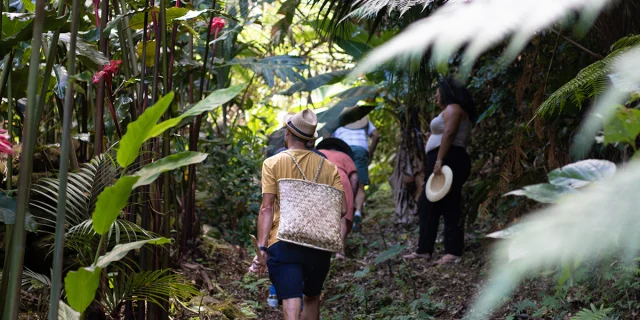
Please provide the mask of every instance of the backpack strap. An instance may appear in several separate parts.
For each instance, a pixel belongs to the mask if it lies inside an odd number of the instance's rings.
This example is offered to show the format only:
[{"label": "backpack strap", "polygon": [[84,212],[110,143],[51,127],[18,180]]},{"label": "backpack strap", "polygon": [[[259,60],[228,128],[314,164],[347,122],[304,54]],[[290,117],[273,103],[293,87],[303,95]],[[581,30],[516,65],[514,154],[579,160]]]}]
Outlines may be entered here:
[{"label": "backpack strap", "polygon": [[315,183],[317,183],[317,181],[321,172],[325,159],[324,157],[321,157],[321,161],[319,165],[318,169],[313,181]]},{"label": "backpack strap", "polygon": [[[308,180],[303,170],[302,170],[294,156],[287,150],[288,151],[282,151],[285,153],[290,156],[298,169],[302,175],[304,179],[304,180],[308,181]],[[319,166],[322,166],[322,162],[321,165]],[[324,161],[324,158],[323,159]],[[319,171],[318,172],[319,174]],[[317,180],[317,177],[316,178]]]}]

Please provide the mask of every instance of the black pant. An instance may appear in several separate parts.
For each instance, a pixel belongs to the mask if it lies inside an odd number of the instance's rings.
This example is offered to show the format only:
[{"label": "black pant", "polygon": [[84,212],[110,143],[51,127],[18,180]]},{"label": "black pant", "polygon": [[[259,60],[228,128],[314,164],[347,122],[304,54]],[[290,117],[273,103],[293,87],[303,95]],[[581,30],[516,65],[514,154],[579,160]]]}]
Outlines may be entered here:
[{"label": "black pant", "polygon": [[[418,202],[418,208],[420,220],[420,231],[419,244],[417,253],[433,253],[435,242],[438,232],[440,216],[444,216],[444,223],[445,227],[444,234],[445,253],[461,257],[464,245],[464,224],[461,220],[462,216],[461,204],[462,198],[462,187],[469,176],[471,165],[469,156],[463,147],[452,146],[443,160],[443,166],[446,165],[450,167],[453,173],[453,179],[450,191],[444,198],[436,202],[429,201],[423,191]],[[426,178],[428,178],[433,172],[439,148],[427,152],[425,167]]]}]

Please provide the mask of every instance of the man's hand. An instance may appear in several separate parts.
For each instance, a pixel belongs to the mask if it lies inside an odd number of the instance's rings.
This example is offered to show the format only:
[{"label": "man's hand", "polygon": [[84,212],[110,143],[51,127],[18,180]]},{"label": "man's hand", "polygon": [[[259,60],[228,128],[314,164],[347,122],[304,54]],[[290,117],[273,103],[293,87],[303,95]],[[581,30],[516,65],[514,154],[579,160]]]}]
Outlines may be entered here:
[{"label": "man's hand", "polygon": [[431,134],[430,132],[426,132],[425,134],[424,132],[425,141],[428,141],[431,135]]},{"label": "man's hand", "polygon": [[266,253],[263,251],[259,251],[252,261],[252,264],[248,271],[249,273],[253,273],[258,275],[259,276],[263,276],[268,274],[268,268],[266,262],[268,257]]}]

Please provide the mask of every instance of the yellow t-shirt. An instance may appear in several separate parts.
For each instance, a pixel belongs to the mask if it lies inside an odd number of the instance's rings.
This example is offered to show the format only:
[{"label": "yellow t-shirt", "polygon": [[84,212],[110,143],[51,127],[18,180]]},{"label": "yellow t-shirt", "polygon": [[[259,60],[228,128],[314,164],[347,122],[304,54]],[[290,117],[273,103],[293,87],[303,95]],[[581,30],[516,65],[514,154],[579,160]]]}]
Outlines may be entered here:
[{"label": "yellow t-shirt", "polygon": [[[274,206],[274,212],[273,225],[269,237],[268,247],[272,245],[278,241],[277,234],[280,219],[279,198],[278,185],[277,181],[284,178],[297,179],[303,179],[302,175],[288,154],[282,152],[267,159],[263,162],[262,173],[262,194],[276,194],[276,199]],[[312,151],[306,150],[288,150],[295,158],[308,179],[312,180],[316,174],[322,157]],[[341,181],[337,167],[326,159],[318,178],[318,183],[332,186],[342,191],[344,190]]]}]

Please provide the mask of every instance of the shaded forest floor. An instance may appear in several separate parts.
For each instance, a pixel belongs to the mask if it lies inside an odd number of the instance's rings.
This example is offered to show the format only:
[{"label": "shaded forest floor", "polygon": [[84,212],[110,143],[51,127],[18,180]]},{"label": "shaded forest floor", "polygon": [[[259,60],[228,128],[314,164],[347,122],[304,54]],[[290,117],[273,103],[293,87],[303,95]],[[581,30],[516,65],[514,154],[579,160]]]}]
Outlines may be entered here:
[{"label": "shaded forest floor", "polygon": [[[325,283],[322,299],[322,319],[462,319],[486,280],[490,265],[489,253],[491,244],[484,236],[492,230],[470,229],[466,235],[466,249],[463,261],[457,265],[436,266],[430,261],[420,260],[404,261],[401,255],[409,253],[415,248],[418,230],[417,223],[412,226],[397,226],[391,222],[392,204],[385,194],[384,201],[374,201],[365,220],[363,232],[351,234],[348,243],[346,261],[332,259],[331,271]],[[219,242],[205,236],[205,244],[201,248],[208,251],[206,258],[200,261],[215,284],[210,296],[203,298],[202,305],[209,305],[210,319],[239,319],[243,318],[282,319],[281,308],[271,309],[266,302],[270,283],[269,279],[259,279],[245,274],[254,255],[252,250]],[[583,272],[575,274],[575,281],[586,281],[590,283],[558,289],[558,279],[561,270],[551,270],[537,277],[525,280],[511,297],[505,299],[502,308],[494,313],[493,319],[569,319],[581,309],[587,307],[592,303],[598,306],[603,303],[609,306],[617,298],[610,293],[620,291],[618,278],[599,279],[597,283],[589,279],[602,275],[593,267]],[[615,308],[620,319],[639,319],[637,307]],[[435,260],[442,255],[442,234],[438,239]],[[627,293],[633,293],[628,299],[638,299],[638,288],[627,287]]]}]

